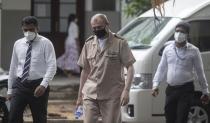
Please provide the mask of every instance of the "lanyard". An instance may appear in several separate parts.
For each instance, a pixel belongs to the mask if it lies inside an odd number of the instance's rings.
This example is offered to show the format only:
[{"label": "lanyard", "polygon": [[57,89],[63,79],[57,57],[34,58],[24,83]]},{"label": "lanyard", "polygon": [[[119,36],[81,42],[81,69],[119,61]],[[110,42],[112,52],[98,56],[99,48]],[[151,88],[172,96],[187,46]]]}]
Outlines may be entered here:
[{"label": "lanyard", "polygon": [[175,52],[177,56],[180,60],[185,60],[185,56],[183,57],[179,56],[177,50],[175,46],[174,50],[175,48]]}]

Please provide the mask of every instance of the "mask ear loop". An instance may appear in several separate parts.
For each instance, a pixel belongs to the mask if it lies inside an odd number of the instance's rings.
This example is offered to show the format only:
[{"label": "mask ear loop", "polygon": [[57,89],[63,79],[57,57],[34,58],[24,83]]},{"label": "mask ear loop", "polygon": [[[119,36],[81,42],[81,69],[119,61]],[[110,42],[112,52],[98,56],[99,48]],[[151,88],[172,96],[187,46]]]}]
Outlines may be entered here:
[{"label": "mask ear loop", "polygon": [[104,28],[106,32],[107,34],[108,32],[108,28],[106,24]]},{"label": "mask ear loop", "polygon": [[108,26],[108,25],[105,26],[105,31],[106,31],[108,38],[109,36],[109,30],[110,30]]},{"label": "mask ear loop", "polygon": [[38,33],[36,32],[32,32],[35,33],[35,36],[33,40],[32,40],[33,42],[36,38]]}]

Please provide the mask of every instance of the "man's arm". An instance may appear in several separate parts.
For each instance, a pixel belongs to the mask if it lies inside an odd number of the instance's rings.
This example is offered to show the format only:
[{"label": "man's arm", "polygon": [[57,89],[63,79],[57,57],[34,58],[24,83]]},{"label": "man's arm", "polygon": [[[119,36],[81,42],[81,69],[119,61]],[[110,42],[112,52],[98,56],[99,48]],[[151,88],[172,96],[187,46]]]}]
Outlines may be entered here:
[{"label": "man's arm", "polygon": [[152,94],[155,98],[159,93],[159,87],[160,81],[161,83],[164,79],[167,73],[168,66],[167,61],[166,52],[164,49],[163,54],[161,58],[161,60],[158,66],[157,70],[153,79],[153,80]]},{"label": "man's arm", "polygon": [[195,72],[196,72],[198,79],[198,81],[202,89],[203,94],[207,94],[209,93],[207,80],[206,79],[204,71],[202,59],[200,53],[198,49],[197,49],[195,54],[194,57],[193,61],[194,61]]},{"label": "man's arm", "polygon": [[82,104],[82,99],[83,95],[82,94],[82,90],[87,79],[90,71],[88,70],[90,69],[82,69],[81,75],[80,78],[80,84],[79,88],[78,97],[76,104],[76,108],[80,105]]},{"label": "man's arm", "polygon": [[56,57],[54,48],[52,43],[49,41],[49,43],[47,43],[45,50],[45,59],[47,66],[46,73],[43,79],[43,80],[40,85],[44,86],[45,88],[47,87],[49,83],[53,78],[56,73],[57,68],[56,61]]},{"label": "man's arm", "polygon": [[76,110],[78,106],[82,104],[82,100],[83,96],[82,94],[82,90],[87,79],[91,69],[89,63],[87,59],[87,54],[86,45],[84,45],[81,53],[77,64],[81,67],[82,67],[82,69],[80,77],[80,85],[79,89],[78,96],[76,104]]},{"label": "man's arm", "polygon": [[131,49],[130,49],[126,40],[122,40],[121,42],[120,55],[120,60],[124,67],[125,66],[127,69],[127,77],[125,81],[125,86],[121,95],[121,105],[123,106],[127,104],[128,104],[129,100],[129,93],[130,89],[134,74],[134,69],[133,65],[136,60],[135,59],[131,51]]},{"label": "man's arm", "polygon": [[18,60],[17,55],[15,51],[15,44],[14,44],[12,56],[11,61],[9,73],[8,84],[8,89],[7,94],[10,95],[12,94],[12,87],[14,80],[15,82],[16,77],[15,73],[16,75],[16,71],[18,64]]},{"label": "man's arm", "polygon": [[163,54],[162,56],[159,64],[153,79],[153,90],[154,88],[158,88],[158,87],[161,81],[162,82],[166,76],[168,67],[167,59],[166,55],[166,51],[164,49]]},{"label": "man's arm", "polygon": [[126,66],[127,70],[127,78],[125,82],[125,86],[121,96],[121,105],[123,106],[127,104],[128,104],[129,100],[129,93],[132,82],[134,75],[134,68],[132,63],[131,66],[130,64],[127,68]]},{"label": "man's arm", "polygon": [[43,79],[40,85],[41,86],[38,86],[35,90],[34,95],[37,97],[42,96],[44,93],[49,83],[53,78],[56,72],[57,67],[56,66],[56,60],[55,51],[53,45],[50,41],[47,41],[46,44],[45,51],[44,49],[45,53],[44,51],[45,55],[45,59],[47,66],[46,70],[46,74],[45,74]]},{"label": "man's arm", "polygon": [[125,90],[129,91],[131,86],[134,75],[134,69],[133,65],[129,65],[127,68],[126,66],[127,70],[127,80],[126,78],[125,86],[124,90]]},{"label": "man's arm", "polygon": [[202,93],[203,93],[201,97],[200,98],[203,104],[208,104],[210,99],[208,87],[208,85],[205,75],[204,71],[203,64],[199,49],[196,49],[196,53],[195,53],[193,61],[194,61],[194,65],[195,69],[198,79],[198,81],[202,89]]}]

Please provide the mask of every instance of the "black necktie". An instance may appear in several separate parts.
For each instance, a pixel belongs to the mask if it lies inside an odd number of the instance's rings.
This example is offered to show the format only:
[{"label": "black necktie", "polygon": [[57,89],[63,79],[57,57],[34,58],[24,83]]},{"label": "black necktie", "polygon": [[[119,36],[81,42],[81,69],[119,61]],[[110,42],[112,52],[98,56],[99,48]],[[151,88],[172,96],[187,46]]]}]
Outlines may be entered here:
[{"label": "black necktie", "polygon": [[22,82],[28,79],[30,67],[31,58],[32,44],[33,41],[27,41],[28,45],[27,54],[26,52],[26,57],[24,65],[23,74],[22,72],[21,82]]}]

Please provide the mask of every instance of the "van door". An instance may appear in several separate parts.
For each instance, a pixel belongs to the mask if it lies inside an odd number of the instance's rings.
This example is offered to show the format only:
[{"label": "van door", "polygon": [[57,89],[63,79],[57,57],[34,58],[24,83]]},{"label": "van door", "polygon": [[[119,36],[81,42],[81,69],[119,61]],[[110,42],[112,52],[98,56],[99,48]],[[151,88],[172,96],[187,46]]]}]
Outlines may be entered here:
[{"label": "van door", "polygon": [[198,47],[201,53],[202,58],[204,67],[204,69],[207,81],[210,82],[210,27],[210,19],[201,19],[199,20],[193,20],[189,21],[190,25],[190,37],[191,43]]}]

